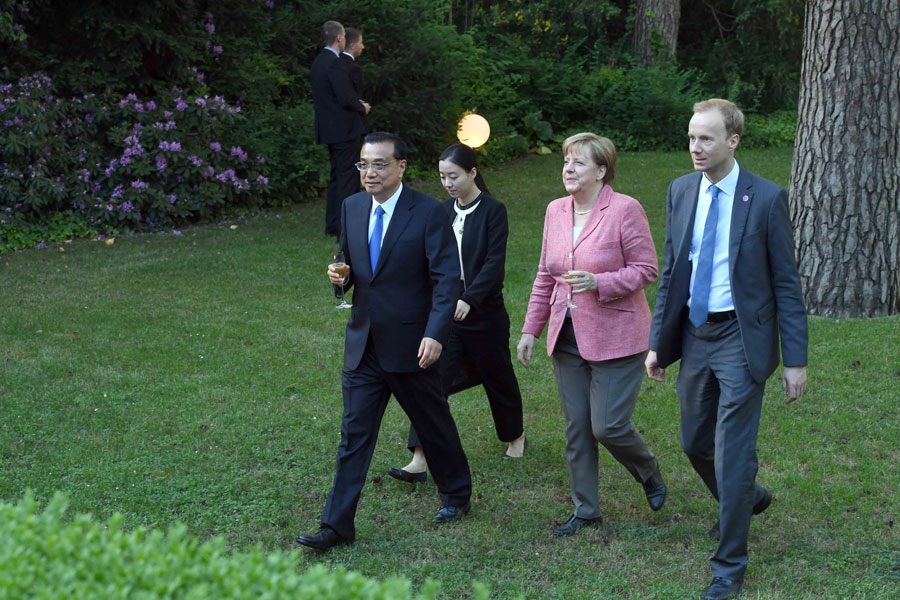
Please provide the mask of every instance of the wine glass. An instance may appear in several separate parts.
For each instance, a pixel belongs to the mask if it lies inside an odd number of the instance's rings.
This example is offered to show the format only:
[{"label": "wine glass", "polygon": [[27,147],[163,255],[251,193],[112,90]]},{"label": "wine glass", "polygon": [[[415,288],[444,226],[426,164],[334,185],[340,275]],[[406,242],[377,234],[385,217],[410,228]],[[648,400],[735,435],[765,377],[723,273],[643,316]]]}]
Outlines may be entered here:
[{"label": "wine glass", "polygon": [[349,265],[346,264],[344,254],[343,252],[339,250],[334,255],[334,262],[330,265],[334,271],[342,277],[342,282],[340,286],[340,298],[341,302],[334,308],[341,309],[351,308],[352,304],[346,302],[344,295],[344,282],[350,269]]},{"label": "wine glass", "polygon": [[[577,305],[573,302],[572,297],[572,286],[570,282],[569,286],[569,290],[567,296],[567,308],[572,309],[577,308]],[[563,279],[569,282],[579,276],[574,274],[570,271],[568,271],[562,274]]]}]

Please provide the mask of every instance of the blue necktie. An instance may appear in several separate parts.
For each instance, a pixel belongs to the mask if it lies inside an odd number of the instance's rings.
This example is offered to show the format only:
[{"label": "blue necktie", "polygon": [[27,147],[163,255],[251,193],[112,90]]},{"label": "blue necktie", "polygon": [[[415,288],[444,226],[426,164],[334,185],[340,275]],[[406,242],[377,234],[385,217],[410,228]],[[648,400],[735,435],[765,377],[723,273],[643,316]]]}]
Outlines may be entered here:
[{"label": "blue necktie", "polygon": [[715,246],[718,215],[718,197],[719,189],[713,185],[709,187],[712,198],[703,232],[696,274],[691,295],[691,304],[688,318],[695,327],[699,327],[707,321]]},{"label": "blue necktie", "polygon": [[369,249],[372,272],[374,273],[378,260],[382,243],[383,221],[384,210],[381,206],[377,206],[375,210],[375,223],[372,235],[369,242]]}]

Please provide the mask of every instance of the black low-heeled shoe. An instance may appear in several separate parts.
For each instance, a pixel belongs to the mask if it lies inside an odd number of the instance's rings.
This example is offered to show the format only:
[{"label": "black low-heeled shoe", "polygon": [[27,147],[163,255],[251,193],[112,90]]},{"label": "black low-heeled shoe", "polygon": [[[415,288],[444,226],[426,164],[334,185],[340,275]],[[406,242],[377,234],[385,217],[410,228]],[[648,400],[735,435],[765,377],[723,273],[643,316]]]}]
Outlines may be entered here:
[{"label": "black low-heeled shoe", "polygon": [[405,470],[391,467],[388,471],[389,475],[394,478],[409,483],[423,483],[427,482],[427,472],[416,473],[412,473]]},{"label": "black low-heeled shoe", "polygon": [[642,484],[649,505],[653,511],[657,511],[661,509],[665,502],[667,490],[666,486],[661,476],[659,469],[646,481]]},{"label": "black low-heeled shoe", "polygon": [[587,526],[598,526],[602,524],[602,516],[589,519],[578,517],[573,515],[565,524],[555,529],[553,533],[558,536],[566,536],[574,534],[578,529]]},{"label": "black low-heeled shoe", "polygon": [[524,457],[524,454],[528,447],[528,440],[526,435],[525,437],[523,447],[523,453],[522,457],[515,457],[508,455],[505,450],[502,456],[502,460],[517,460]]}]

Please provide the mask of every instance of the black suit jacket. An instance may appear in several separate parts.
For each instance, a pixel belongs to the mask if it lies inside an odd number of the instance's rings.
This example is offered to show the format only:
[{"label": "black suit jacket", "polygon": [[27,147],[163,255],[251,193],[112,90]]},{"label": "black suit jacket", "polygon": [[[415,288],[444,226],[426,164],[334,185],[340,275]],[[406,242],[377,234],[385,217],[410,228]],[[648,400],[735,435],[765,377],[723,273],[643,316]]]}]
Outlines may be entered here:
[{"label": "black suit jacket", "polygon": [[317,143],[330,144],[345,142],[359,138],[364,132],[364,125],[361,117],[365,109],[359,101],[359,97],[353,88],[342,62],[331,50],[323,48],[310,67],[310,79],[315,115],[315,134]]},{"label": "black suit jacket", "polygon": [[[479,206],[466,218],[462,240],[462,259],[466,285],[460,297],[475,310],[489,309],[502,303],[502,291],[505,274],[505,262],[508,233],[508,220],[505,206],[488,194],[482,192]],[[454,207],[456,199],[450,198],[443,202],[451,224],[457,216]]]},{"label": "black suit jacket", "polygon": [[347,73],[349,80],[354,91],[360,99],[362,97],[362,88],[363,76],[362,69],[352,57],[345,53],[341,53],[340,59]]},{"label": "black suit jacket", "polygon": [[[787,193],[782,187],[741,168],[735,191],[729,235],[729,275],[732,295],[749,370],[754,380],[762,384],[772,373],[779,363],[779,337],[784,366],[805,366],[807,362],[808,329],[806,311],[795,261],[792,228],[787,206]],[[663,267],[652,324],[649,347],[657,352],[659,364],[664,368],[682,357],[682,313],[689,297],[692,265],[688,259],[702,174],[693,173],[680,177],[671,183],[668,194]]]},{"label": "black suit jacket", "polygon": [[368,243],[368,226],[373,197],[364,191],[345,198],[342,208],[340,246],[351,269],[346,287],[354,286],[353,305],[345,336],[344,370],[355,370],[359,364],[369,338],[381,368],[389,372],[420,372],[417,354],[422,337],[431,337],[446,346],[458,294],[460,277],[458,257],[445,211],[435,199],[404,185],[383,240],[378,262],[373,273],[370,263]]}]

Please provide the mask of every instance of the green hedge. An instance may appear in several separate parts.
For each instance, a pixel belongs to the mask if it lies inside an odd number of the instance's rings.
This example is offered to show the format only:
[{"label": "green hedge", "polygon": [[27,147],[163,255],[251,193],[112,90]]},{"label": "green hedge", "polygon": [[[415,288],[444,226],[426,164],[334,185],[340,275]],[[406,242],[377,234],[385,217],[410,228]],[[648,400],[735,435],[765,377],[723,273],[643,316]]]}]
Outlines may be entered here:
[{"label": "green hedge", "polygon": [[[431,599],[437,596],[439,584],[428,580],[414,597],[408,580],[396,576],[380,582],[343,569],[330,571],[320,564],[300,572],[296,555],[280,553],[265,554],[257,548],[244,552],[229,553],[221,537],[202,542],[188,534],[184,525],[172,526],[166,533],[142,528],[132,532],[122,531],[120,518],[116,515],[103,524],[95,522],[89,515],[80,515],[67,522],[64,518],[68,500],[58,493],[42,512],[30,492],[16,504],[0,503],[0,599],[61,599],[73,600],[129,598],[137,600],[164,599],[272,599],[281,598],[326,600],[361,599],[372,600]],[[475,585],[475,597],[487,598],[485,586]]]}]

